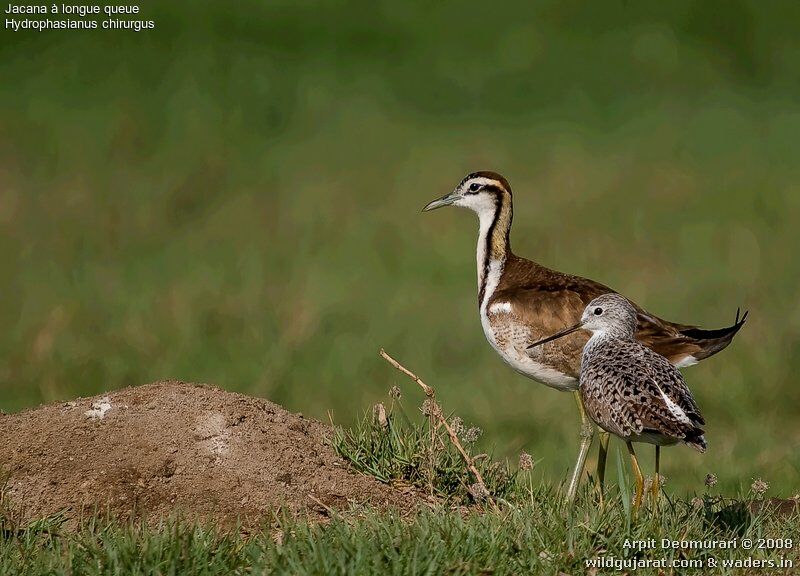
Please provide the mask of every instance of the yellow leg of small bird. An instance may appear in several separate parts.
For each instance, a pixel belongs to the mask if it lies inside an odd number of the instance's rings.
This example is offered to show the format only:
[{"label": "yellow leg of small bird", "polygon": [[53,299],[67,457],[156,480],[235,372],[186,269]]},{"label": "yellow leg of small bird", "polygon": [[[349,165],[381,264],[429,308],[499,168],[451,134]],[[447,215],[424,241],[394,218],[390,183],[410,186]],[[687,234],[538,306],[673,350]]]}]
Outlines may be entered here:
[{"label": "yellow leg of small bird", "polygon": [[584,469],[587,456],[593,439],[594,431],[594,425],[586,415],[579,392],[575,390],[574,394],[578,407],[581,420],[581,430],[580,434],[581,440],[579,454],[567,489],[566,500],[570,502],[574,501],[578,485]]},{"label": "yellow leg of small bird", "polygon": [[644,489],[644,481],[633,446],[631,442],[626,442],[631,459],[633,472],[636,480],[636,493],[633,505],[635,510],[638,510],[642,502]]},{"label": "yellow leg of small bird", "polygon": [[599,430],[599,447],[597,469],[597,479],[600,492],[601,502],[603,498],[605,472],[610,434],[603,430]]},{"label": "yellow leg of small bird", "polygon": [[652,497],[654,508],[657,507],[660,491],[660,446],[656,445],[655,448],[655,470],[652,485]]}]

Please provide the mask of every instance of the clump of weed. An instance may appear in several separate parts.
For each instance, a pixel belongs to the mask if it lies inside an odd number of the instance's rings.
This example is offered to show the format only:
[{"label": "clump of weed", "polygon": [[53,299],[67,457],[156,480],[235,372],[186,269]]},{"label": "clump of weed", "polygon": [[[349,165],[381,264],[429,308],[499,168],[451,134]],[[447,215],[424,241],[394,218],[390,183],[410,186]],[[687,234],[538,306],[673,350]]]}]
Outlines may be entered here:
[{"label": "clump of weed", "polygon": [[422,417],[415,417],[416,424],[404,410],[399,389],[395,386],[390,389],[388,410],[382,403],[377,405],[350,429],[336,428],[333,445],[336,451],[358,471],[372,476],[383,482],[410,485],[426,491],[433,496],[458,503],[493,502],[498,499],[506,499],[514,489],[515,479],[507,464],[493,460],[489,454],[476,454],[475,443],[480,435],[480,427],[465,427],[461,418],[451,415],[446,417],[434,396],[432,389],[410,373],[401,369],[417,381],[427,394],[419,409]]},{"label": "clump of weed", "polygon": [[[465,464],[463,457],[451,442],[447,433],[434,419],[424,415],[414,424],[399,402],[392,402],[386,411],[369,412],[351,428],[336,427],[333,445],[338,454],[350,463],[354,469],[388,483],[412,485],[438,497],[463,503],[482,501],[486,499],[486,494],[476,483],[475,477]],[[489,496],[496,499],[506,499],[514,486],[514,476],[505,463],[493,461],[488,454],[475,454],[474,443],[463,440],[464,449],[473,461],[482,478]]]}]

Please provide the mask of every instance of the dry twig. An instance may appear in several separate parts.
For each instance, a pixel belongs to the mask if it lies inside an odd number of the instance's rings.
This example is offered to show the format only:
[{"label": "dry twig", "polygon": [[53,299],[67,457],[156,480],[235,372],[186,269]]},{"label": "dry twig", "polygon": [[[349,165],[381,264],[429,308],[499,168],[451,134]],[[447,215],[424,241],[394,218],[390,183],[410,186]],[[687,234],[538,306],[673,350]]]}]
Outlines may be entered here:
[{"label": "dry twig", "polygon": [[[474,476],[483,493],[488,494],[488,501],[496,508],[497,506],[486,486],[480,473],[476,467],[472,458],[468,455],[456,434],[444,416],[441,409],[432,411],[431,418],[435,416],[438,420],[440,425],[444,427],[453,444],[459,452],[466,464],[468,469]],[[425,383],[415,374],[403,366],[381,348],[380,355],[395,368],[406,375],[417,383],[423,390],[426,396],[435,402],[435,392],[433,388]]]},{"label": "dry twig", "polygon": [[422,388],[427,397],[433,398],[435,395],[433,388],[424,383],[420,378],[403,366],[382,349],[380,351],[380,355],[394,367],[411,378],[413,380]]}]

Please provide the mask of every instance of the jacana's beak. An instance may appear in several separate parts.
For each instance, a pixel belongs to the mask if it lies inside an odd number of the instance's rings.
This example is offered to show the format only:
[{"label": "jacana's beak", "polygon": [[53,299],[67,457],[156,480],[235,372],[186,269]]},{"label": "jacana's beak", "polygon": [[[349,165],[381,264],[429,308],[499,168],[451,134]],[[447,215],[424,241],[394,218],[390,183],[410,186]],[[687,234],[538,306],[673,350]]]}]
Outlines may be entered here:
[{"label": "jacana's beak", "polygon": [[527,347],[527,350],[531,350],[531,349],[546,343],[557,339],[567,335],[576,331],[582,328],[583,324],[582,322],[579,322],[573,326],[560,331],[550,336],[540,340],[534,343]]},{"label": "jacana's beak", "polygon": [[438,199],[432,201],[425,206],[422,211],[430,211],[441,207],[450,205],[454,203],[460,196],[454,192],[450,193],[445,195]]}]

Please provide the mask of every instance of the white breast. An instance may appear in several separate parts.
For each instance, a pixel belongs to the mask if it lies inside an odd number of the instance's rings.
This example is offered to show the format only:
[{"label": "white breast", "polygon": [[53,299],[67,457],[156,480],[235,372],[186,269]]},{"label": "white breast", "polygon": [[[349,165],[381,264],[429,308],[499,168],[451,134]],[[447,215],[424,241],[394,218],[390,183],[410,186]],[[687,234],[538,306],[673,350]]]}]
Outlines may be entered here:
[{"label": "white breast", "polygon": [[495,302],[488,309],[488,302],[497,285],[503,267],[492,262],[489,268],[485,295],[480,310],[481,322],[485,336],[494,349],[498,352],[505,362],[518,372],[545,385],[564,391],[578,390],[578,380],[547,365],[528,353],[527,347],[532,340],[530,328],[516,319],[512,305],[508,302]]}]

